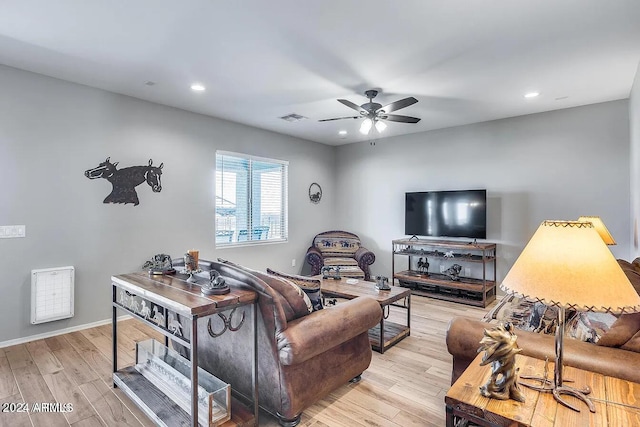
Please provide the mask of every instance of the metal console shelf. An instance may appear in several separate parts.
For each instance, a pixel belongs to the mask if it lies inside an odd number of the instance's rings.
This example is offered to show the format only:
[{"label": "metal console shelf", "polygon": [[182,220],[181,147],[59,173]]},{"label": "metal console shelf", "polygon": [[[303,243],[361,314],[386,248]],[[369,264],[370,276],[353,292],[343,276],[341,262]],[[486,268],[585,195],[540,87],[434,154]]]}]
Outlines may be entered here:
[{"label": "metal console shelf", "polygon": [[[392,276],[399,285],[410,288],[414,294],[428,296],[434,298],[484,307],[496,299],[496,244],[486,242],[482,243],[410,238],[392,240]],[[463,266],[458,280],[453,280],[436,267],[440,266],[451,267],[454,263]],[[403,256],[408,257],[408,270],[395,272],[395,256]],[[473,277],[477,264],[481,264],[482,274],[476,273],[477,277]],[[425,268],[425,259],[429,266]]]},{"label": "metal console shelf", "polygon": [[[233,288],[229,294],[217,296],[205,296],[201,294],[197,285],[192,285],[181,279],[169,276],[150,276],[145,273],[135,273],[112,276],[113,344],[113,373],[114,387],[117,386],[158,425],[187,425],[198,426],[198,366],[197,349],[198,343],[197,322],[199,318],[218,314],[225,322],[225,331],[237,330],[242,326],[244,315],[241,320],[232,319],[237,308],[247,306],[252,306],[254,333],[252,371],[252,394],[255,425],[258,425],[257,347],[257,317],[256,308],[257,294],[252,291]],[[191,413],[184,410],[131,367],[118,370],[117,361],[117,309],[121,309],[165,336],[165,347],[170,339],[189,349],[191,368]],[[191,322],[187,327],[191,330],[191,340],[182,336],[182,326],[177,319],[177,315],[183,316]]]}]

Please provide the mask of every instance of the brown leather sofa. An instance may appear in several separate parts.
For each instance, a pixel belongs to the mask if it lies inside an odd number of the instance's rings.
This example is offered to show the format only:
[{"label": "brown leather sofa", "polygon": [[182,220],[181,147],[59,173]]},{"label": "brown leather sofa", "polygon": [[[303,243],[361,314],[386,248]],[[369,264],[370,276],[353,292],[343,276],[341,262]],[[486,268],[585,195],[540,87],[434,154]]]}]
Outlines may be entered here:
[{"label": "brown leather sofa", "polygon": [[[337,388],[356,378],[369,366],[372,356],[367,330],[379,323],[382,313],[379,304],[372,298],[359,298],[307,314],[293,320],[287,320],[286,303],[275,289],[272,276],[227,264],[206,261],[200,263],[201,268],[217,270],[231,285],[254,290],[259,294],[258,311],[258,375],[259,403],[262,408],[277,416],[282,426],[294,426],[298,424],[302,411]],[[200,319],[198,324],[199,338],[198,349],[199,365],[219,378],[231,384],[234,392],[246,397],[251,397],[251,367],[253,347],[253,323],[251,310],[244,308],[245,318],[243,326],[236,332],[228,331],[216,338],[211,338],[208,329],[208,319]],[[218,316],[212,316],[211,330],[217,332],[223,329],[224,325]],[[235,327],[242,316],[240,308],[231,322]],[[191,334],[185,330],[185,337]]]},{"label": "brown leather sofa", "polygon": [[[564,351],[563,355],[564,365],[571,366],[591,371],[640,383],[640,353],[614,347],[607,347],[571,339],[563,339]],[[477,350],[485,328],[490,328],[496,325],[480,321],[457,317],[450,322],[446,337],[447,350],[453,356],[452,385],[477,355]],[[517,343],[523,350],[521,354],[543,360],[548,357],[550,361],[555,360],[555,336],[540,334],[526,331],[516,330]]]},{"label": "brown leather sofa", "polygon": [[[564,347],[563,360],[566,365],[640,383],[640,313],[622,315],[600,339],[597,344],[589,343],[567,338],[563,339]],[[452,385],[477,355],[477,350],[485,328],[496,326],[485,322],[458,317],[450,322],[446,337],[447,350],[453,356]],[[516,331],[518,345],[523,350],[521,354],[543,360],[548,357],[550,361],[555,360],[555,339],[553,335],[547,335],[520,330]],[[640,257],[630,263],[624,260],[617,260],[621,267],[636,290],[640,292]]]}]

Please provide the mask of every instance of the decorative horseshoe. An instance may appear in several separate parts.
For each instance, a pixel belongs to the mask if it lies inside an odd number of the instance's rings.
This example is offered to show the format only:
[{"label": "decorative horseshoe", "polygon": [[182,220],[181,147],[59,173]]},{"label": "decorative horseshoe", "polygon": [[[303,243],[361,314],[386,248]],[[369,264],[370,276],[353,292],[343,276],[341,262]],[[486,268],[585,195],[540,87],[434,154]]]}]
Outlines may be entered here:
[{"label": "decorative horseshoe", "polygon": [[212,323],[210,318],[208,321],[207,328],[208,332],[211,337],[216,338],[224,334],[228,330],[232,332],[238,331],[242,326],[245,320],[245,312],[243,311],[241,320],[238,325],[234,327],[231,323],[232,319],[237,307],[234,307],[231,311],[228,318],[226,317],[224,313],[218,313],[218,315],[222,320],[224,324],[223,329],[219,332],[214,332],[212,328]]},{"label": "decorative horseshoe", "polygon": [[239,330],[242,326],[245,320],[245,311],[242,312],[242,317],[239,324],[235,327],[231,326],[233,316],[237,308],[233,308],[229,316],[228,323],[228,329],[233,332],[235,332]]}]

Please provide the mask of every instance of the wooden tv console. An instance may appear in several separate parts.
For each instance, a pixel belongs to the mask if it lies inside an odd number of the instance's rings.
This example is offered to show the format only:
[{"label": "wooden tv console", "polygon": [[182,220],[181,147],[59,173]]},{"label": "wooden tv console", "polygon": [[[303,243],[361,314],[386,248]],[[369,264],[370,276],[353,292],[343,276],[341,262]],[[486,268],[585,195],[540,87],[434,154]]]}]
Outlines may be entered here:
[{"label": "wooden tv console", "polygon": [[[474,242],[420,239],[414,237],[392,240],[392,276],[399,285],[411,289],[414,294],[477,306],[485,307],[496,299],[496,244],[487,242],[478,243]],[[397,256],[408,257],[408,270],[396,272],[395,262]],[[446,270],[455,264],[462,266],[456,281],[446,274]],[[418,268],[418,262],[429,262],[429,268]]]}]

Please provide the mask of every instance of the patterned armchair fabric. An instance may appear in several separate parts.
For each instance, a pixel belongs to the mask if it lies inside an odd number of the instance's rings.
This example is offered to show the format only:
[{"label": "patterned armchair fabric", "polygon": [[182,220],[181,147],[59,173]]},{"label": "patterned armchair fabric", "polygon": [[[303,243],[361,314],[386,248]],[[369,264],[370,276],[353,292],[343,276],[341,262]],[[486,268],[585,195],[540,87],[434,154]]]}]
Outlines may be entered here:
[{"label": "patterned armchair fabric", "polygon": [[375,262],[375,255],[370,251],[362,246],[359,237],[355,234],[343,231],[328,231],[316,235],[306,255],[306,260],[311,266],[311,274],[314,275],[320,274],[322,266],[336,266],[340,267],[340,272],[343,277],[349,277],[367,280],[370,280],[370,270],[369,266]]}]

